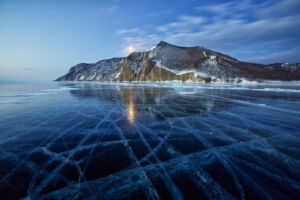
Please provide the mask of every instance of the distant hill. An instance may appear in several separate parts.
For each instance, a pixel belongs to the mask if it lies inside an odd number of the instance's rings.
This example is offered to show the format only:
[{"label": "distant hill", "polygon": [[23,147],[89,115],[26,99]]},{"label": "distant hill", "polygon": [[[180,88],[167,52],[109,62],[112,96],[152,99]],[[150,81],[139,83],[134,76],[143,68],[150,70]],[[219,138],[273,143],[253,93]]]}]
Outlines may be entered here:
[{"label": "distant hill", "polygon": [[176,80],[186,82],[186,81],[203,82],[219,81],[240,82],[243,80],[252,81],[275,80],[289,81],[290,80],[300,80],[300,63],[276,63],[268,65],[243,62],[224,54],[201,47],[179,47],[162,41],[151,49],[141,52],[135,52],[124,58],[114,58],[103,60],[93,64],[82,63],[70,68],[69,72],[65,75],[55,80],[60,81],[172,81]]}]

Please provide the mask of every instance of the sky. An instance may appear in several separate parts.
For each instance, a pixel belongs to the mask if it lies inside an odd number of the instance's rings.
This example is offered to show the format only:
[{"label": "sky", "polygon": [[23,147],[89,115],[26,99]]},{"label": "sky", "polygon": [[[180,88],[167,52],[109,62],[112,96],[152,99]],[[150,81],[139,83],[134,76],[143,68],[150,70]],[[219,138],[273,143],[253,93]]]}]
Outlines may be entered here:
[{"label": "sky", "polygon": [[150,48],[162,40],[180,46],[201,46],[224,53],[240,60],[267,64],[277,62],[300,62],[300,0],[273,0],[265,1],[251,0],[215,1],[189,0],[113,0],[108,1],[100,0],[74,0],[70,1],[62,0],[0,0],[0,80],[52,80],[66,73],[71,66],[82,62],[93,63],[106,58],[125,56],[134,51],[142,51]]}]

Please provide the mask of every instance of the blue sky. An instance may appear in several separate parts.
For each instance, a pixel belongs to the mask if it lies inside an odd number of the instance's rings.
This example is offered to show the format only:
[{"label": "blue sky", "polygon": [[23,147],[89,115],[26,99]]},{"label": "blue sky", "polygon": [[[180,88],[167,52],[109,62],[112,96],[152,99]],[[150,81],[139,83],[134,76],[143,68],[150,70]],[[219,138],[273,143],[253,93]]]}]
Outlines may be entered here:
[{"label": "blue sky", "polygon": [[263,63],[284,62],[300,62],[300,0],[272,0],[266,1],[244,0],[229,1],[171,0],[122,0],[98,1],[76,0],[69,1],[59,0],[0,0],[0,80],[52,80],[61,75],[65,74],[70,67],[81,62],[94,62],[106,58],[124,56],[133,51],[144,50],[153,46],[161,40],[177,45],[188,46],[201,46],[230,55],[240,60]]}]

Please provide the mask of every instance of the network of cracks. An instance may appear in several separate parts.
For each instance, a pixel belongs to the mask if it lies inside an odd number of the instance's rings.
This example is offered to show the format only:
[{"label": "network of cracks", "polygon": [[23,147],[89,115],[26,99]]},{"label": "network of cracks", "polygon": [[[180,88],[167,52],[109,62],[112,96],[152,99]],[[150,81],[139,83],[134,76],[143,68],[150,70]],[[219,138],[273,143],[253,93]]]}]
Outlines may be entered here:
[{"label": "network of cracks", "polygon": [[[46,111],[27,110],[20,114],[9,115],[1,119],[1,131],[5,133],[0,142],[0,191],[1,199],[204,199],[298,199],[300,192],[300,142],[299,137],[300,123],[300,112],[290,108],[299,106],[300,95],[283,99],[278,96],[267,96],[254,92],[179,91],[167,88],[103,87],[95,87],[86,86],[77,90],[66,91],[57,105]],[[290,103],[290,107],[276,106],[278,101]],[[64,100],[64,95],[68,96],[71,100]]]}]

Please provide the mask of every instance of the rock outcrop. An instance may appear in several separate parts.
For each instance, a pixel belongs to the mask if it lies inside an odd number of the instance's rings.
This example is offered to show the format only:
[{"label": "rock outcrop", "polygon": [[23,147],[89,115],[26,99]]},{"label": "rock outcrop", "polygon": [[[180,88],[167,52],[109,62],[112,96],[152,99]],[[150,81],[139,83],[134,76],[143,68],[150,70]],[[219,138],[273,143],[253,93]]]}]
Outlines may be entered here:
[{"label": "rock outcrop", "polygon": [[255,81],[272,80],[300,80],[300,63],[278,63],[267,65],[243,62],[224,54],[220,53],[201,47],[181,47],[169,44],[162,41],[154,47],[148,50],[141,52],[135,52],[124,58],[113,58],[100,61],[94,64],[81,63],[71,68],[67,74],[57,79],[57,81],[174,81],[176,80],[185,82],[188,81],[203,82],[218,81],[234,81],[239,82],[242,80]]},{"label": "rock outcrop", "polygon": [[123,58],[112,58],[110,59],[102,60],[94,64],[81,63],[74,66],[70,68],[69,72],[65,75],[61,77],[58,78],[57,81],[111,81],[116,80],[116,79],[119,74],[120,68],[122,64],[125,59]]}]

